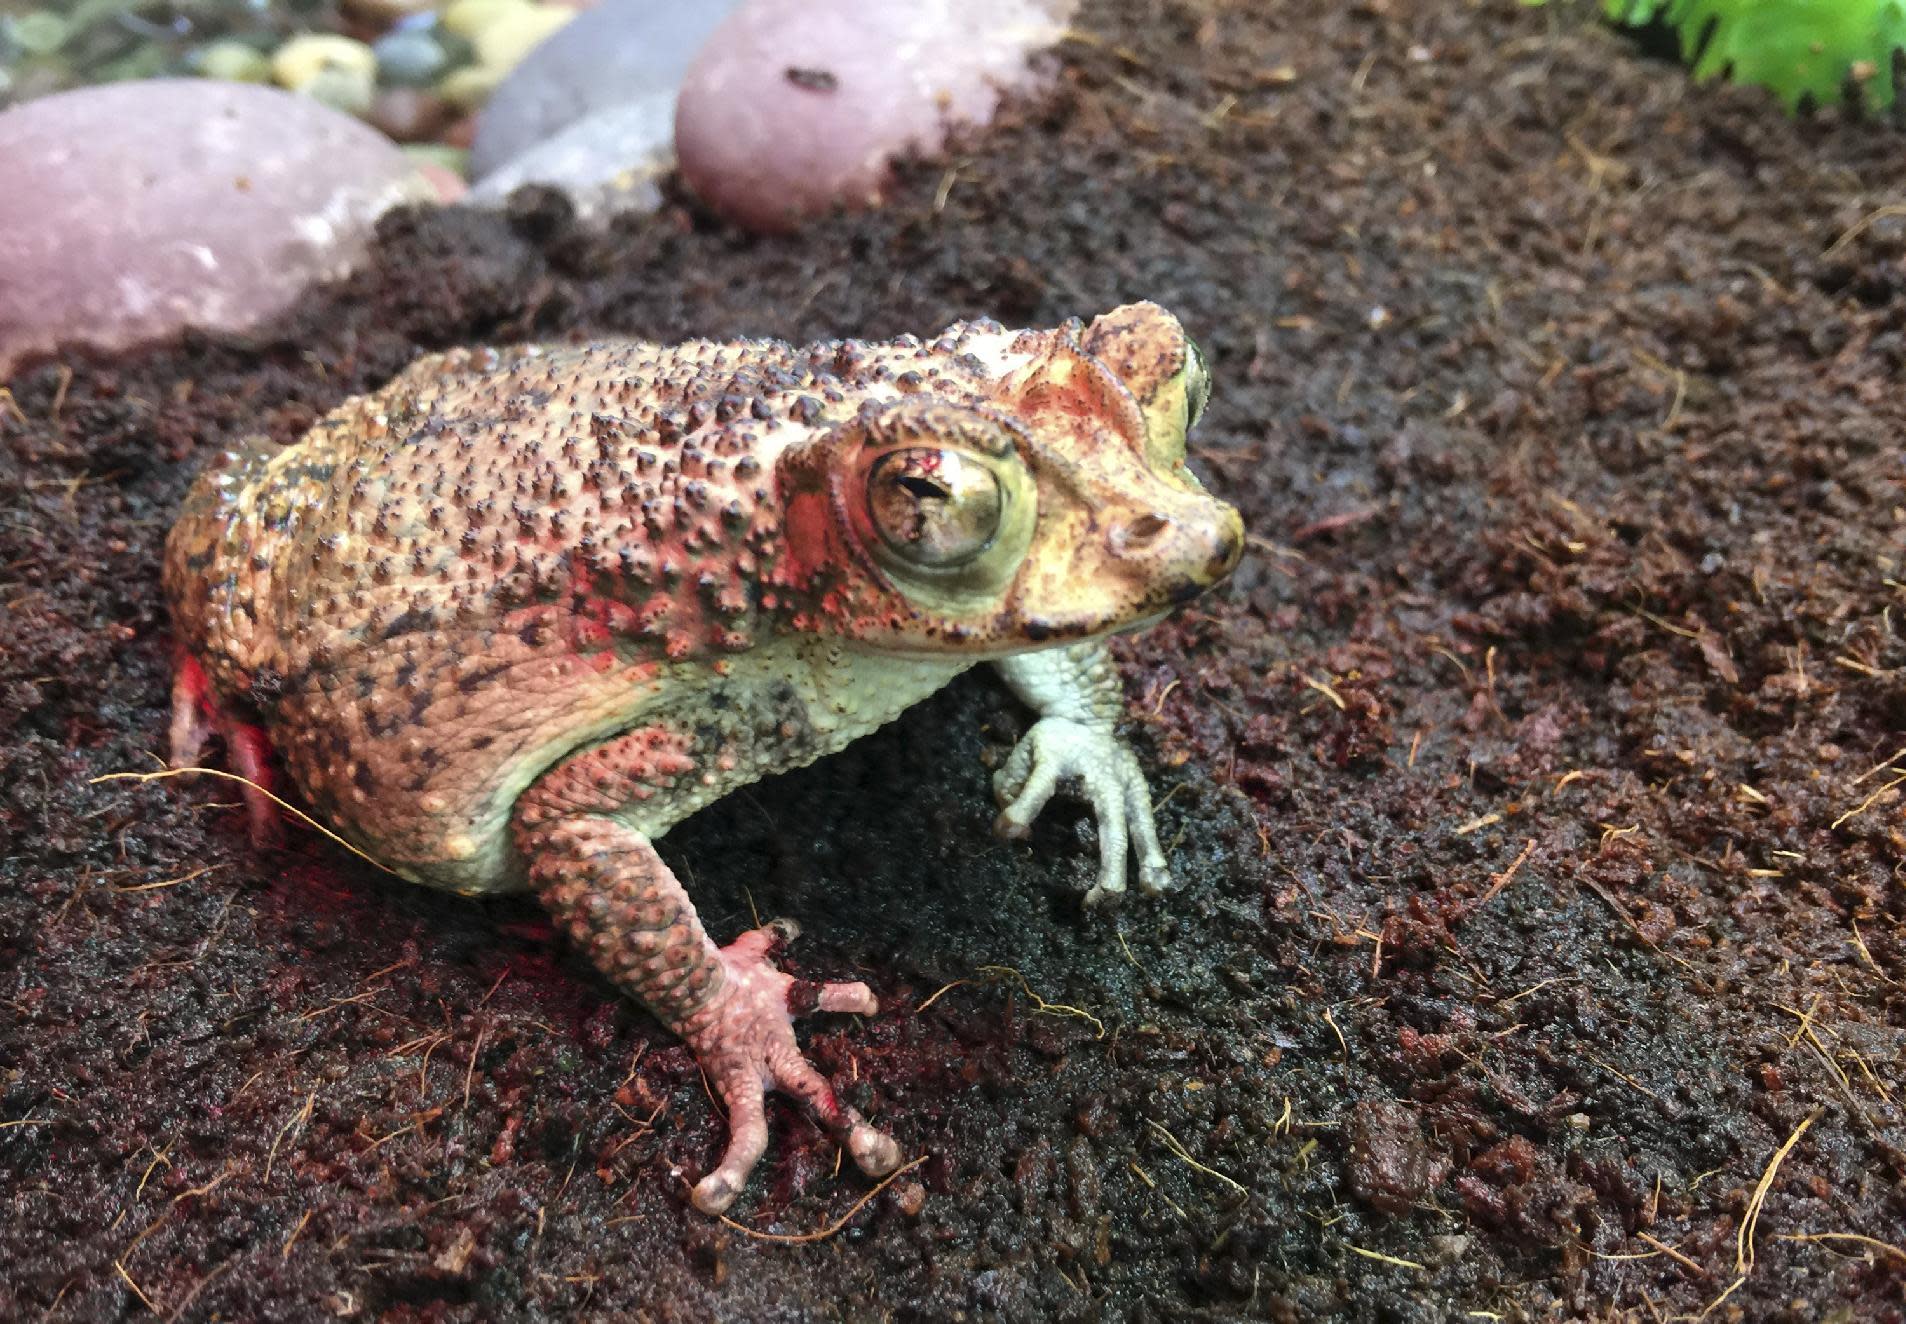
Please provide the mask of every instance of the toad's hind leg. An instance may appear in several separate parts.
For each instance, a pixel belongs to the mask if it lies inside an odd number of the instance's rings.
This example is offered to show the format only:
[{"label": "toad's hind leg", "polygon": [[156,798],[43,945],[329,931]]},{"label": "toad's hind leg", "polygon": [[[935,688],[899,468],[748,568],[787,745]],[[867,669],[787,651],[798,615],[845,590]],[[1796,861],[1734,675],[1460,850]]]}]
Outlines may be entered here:
[{"label": "toad's hind leg", "polygon": [[723,949],[710,942],[687,895],[645,836],[611,816],[694,768],[682,740],[663,730],[644,728],[575,756],[546,775],[519,800],[515,818],[516,843],[528,861],[531,884],[561,927],[609,980],[647,1006],[666,1026],[688,1042],[729,1111],[730,1141],[721,1163],[695,1186],[692,1200],[703,1212],[720,1213],[733,1202],[766,1147],[765,1090],[774,1086],[800,1099],[870,1176],[892,1171],[901,1157],[893,1141],[839,1101],[829,1083],[804,1059],[794,1039],[792,1015],[816,1010],[874,1013],[877,1003],[864,983],[814,984],[780,972],[770,958],[797,930],[782,921],[745,934]]},{"label": "toad's hind leg", "polygon": [[182,652],[175,661],[169,741],[169,765],[176,770],[196,766],[208,739],[214,734],[221,735],[234,771],[245,780],[241,788],[254,843],[263,846],[282,845],[283,826],[278,807],[270,795],[275,779],[271,741],[262,727],[236,717],[219,700],[198,660]]}]

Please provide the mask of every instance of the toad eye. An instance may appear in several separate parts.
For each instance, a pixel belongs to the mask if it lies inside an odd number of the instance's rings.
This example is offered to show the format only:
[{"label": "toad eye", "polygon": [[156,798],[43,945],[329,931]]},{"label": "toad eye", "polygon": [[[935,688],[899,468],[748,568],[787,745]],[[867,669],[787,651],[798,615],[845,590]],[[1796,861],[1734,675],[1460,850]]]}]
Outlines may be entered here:
[{"label": "toad eye", "polygon": [[900,558],[922,568],[943,568],[961,565],[985,550],[1000,529],[1003,502],[999,481],[987,466],[957,451],[920,448],[896,451],[877,459],[869,474],[867,496],[871,521],[885,545]]},{"label": "toad eye", "polygon": [[1185,369],[1186,427],[1187,431],[1197,423],[1209,401],[1211,390],[1211,381],[1205,356],[1195,342],[1188,339]]}]

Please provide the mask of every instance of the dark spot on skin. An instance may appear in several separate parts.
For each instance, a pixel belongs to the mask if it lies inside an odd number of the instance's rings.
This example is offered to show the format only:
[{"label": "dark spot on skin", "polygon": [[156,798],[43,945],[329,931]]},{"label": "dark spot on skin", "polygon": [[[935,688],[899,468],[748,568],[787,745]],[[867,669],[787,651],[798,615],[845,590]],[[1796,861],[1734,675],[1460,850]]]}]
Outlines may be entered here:
[{"label": "dark spot on skin", "polygon": [[471,741],[470,748],[474,751],[480,752],[486,750],[494,743],[495,737],[491,735],[482,735]]},{"label": "dark spot on skin", "polygon": [[1028,640],[1036,643],[1045,641],[1053,637],[1055,630],[1049,623],[1035,620],[1029,620],[1023,625],[1022,632]]},{"label": "dark spot on skin", "polygon": [[465,695],[473,693],[485,683],[508,670],[507,664],[498,664],[472,673],[458,681],[458,690]]},{"label": "dark spot on skin", "polygon": [[286,684],[284,674],[271,667],[261,667],[251,676],[248,695],[254,702],[267,703],[275,701],[285,692]]},{"label": "dark spot on skin", "polygon": [[371,793],[375,787],[375,777],[369,765],[361,762],[353,765],[352,770],[352,778],[354,786],[359,790],[367,794]]},{"label": "dark spot on skin", "polygon": [[525,644],[531,647],[537,647],[541,645],[548,633],[545,623],[540,621],[532,621],[524,626],[519,632],[519,638]]},{"label": "dark spot on skin", "polygon": [[388,640],[402,634],[430,629],[435,623],[434,614],[428,610],[412,606],[401,613],[386,626],[379,636],[381,640]]},{"label": "dark spot on skin", "polygon": [[342,731],[333,728],[326,731],[322,741],[325,758],[328,763],[338,766],[349,761],[348,741]]}]

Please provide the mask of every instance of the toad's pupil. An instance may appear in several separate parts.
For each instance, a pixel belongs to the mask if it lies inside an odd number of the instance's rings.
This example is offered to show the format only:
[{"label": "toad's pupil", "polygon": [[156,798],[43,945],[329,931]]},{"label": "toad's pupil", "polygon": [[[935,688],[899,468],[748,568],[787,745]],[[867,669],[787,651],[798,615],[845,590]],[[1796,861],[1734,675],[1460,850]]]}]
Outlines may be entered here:
[{"label": "toad's pupil", "polygon": [[896,452],[882,457],[873,467],[869,496],[870,512],[880,537],[894,552],[921,567],[948,567],[966,562],[989,545],[999,526],[1002,500],[997,479],[989,468],[957,452],[919,448]]},{"label": "toad's pupil", "polygon": [[912,475],[903,475],[896,481],[916,497],[925,500],[946,500],[951,494],[939,485],[929,480]]}]

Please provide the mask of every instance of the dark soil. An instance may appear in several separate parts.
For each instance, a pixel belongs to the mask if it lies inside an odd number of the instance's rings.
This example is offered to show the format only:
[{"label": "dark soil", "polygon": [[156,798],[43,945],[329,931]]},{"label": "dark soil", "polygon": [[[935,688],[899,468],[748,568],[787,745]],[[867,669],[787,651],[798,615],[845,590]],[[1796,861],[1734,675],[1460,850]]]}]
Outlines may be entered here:
[{"label": "dark soil", "polygon": [[[372,268],[269,337],[38,366],[0,400],[0,966],[0,1317],[299,1319],[1661,1319],[1713,1309],[1710,1320],[1898,1320],[1906,1292],[1906,952],[1901,751],[1906,744],[1906,223],[1897,213],[1901,132],[1828,113],[1794,124],[1754,91],[1700,88],[1577,11],[1488,4],[1116,2],[1090,9],[1057,99],[955,162],[911,171],[889,209],[770,242],[741,238],[685,205],[592,239],[534,198],[507,220],[451,213],[389,222]],[[523,337],[894,334],[981,314],[1038,326],[1142,296],[1170,305],[1210,350],[1220,388],[1199,441],[1204,472],[1246,511],[1256,549],[1229,586],[1122,651],[1182,890],[1102,918],[1079,912],[1094,856],[1083,811],[1053,811],[1028,846],[994,841],[986,771],[1026,719],[977,674],[836,759],[732,797],[664,843],[721,935],[777,912],[803,919],[800,971],[870,979],[887,1011],[809,1023],[815,1059],[925,1161],[817,1243],[774,1244],[687,1210],[684,1185],[717,1155],[722,1130],[689,1056],[557,943],[531,902],[470,903],[398,885],[304,831],[285,854],[254,854],[226,785],[92,780],[152,766],[166,727],[167,636],[157,583],[160,541],[200,453],[256,428],[290,441],[322,410],[430,347]],[[792,1108],[777,1109],[773,1151],[735,1215],[750,1229],[796,1234],[830,1227],[870,1188]]]}]

